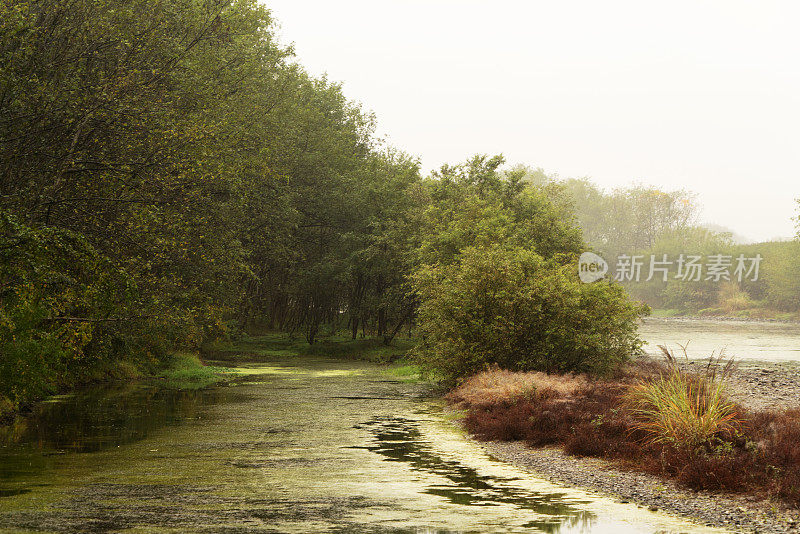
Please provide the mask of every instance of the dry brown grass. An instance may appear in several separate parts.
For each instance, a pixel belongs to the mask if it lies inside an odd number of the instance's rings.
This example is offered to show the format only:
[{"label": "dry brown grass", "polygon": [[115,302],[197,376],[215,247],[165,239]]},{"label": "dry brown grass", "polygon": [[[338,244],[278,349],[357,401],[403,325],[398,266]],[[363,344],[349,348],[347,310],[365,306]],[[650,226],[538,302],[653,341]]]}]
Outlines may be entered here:
[{"label": "dry brown grass", "polygon": [[586,389],[589,383],[585,377],[580,375],[551,375],[540,372],[516,372],[495,368],[473,376],[447,395],[448,400],[462,407],[484,407],[496,405],[513,403],[521,399],[539,397],[570,397]]},{"label": "dry brown grass", "polygon": [[[733,406],[742,419],[735,432],[716,432],[701,443],[696,440],[652,440],[652,433],[643,428],[640,414],[625,405],[631,388],[640,387],[642,380],[657,380],[676,366],[672,363],[657,365],[631,365],[614,378],[590,381],[581,376],[512,372],[495,369],[474,376],[448,395],[449,400],[467,409],[464,421],[465,428],[476,438],[482,440],[522,440],[531,446],[561,445],[567,454],[599,457],[618,462],[623,466],[670,478],[693,489],[745,492],[757,497],[773,496],[800,507],[800,411],[748,413],[737,406]],[[715,359],[691,378],[696,381],[714,381],[728,372],[728,368],[718,369],[719,360]]]}]

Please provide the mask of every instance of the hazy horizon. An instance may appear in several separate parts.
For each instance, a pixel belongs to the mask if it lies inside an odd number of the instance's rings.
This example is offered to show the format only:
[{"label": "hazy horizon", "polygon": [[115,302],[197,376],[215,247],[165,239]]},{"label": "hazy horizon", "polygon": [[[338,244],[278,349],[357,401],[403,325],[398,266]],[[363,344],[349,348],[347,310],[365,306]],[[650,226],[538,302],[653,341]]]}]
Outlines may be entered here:
[{"label": "hazy horizon", "polygon": [[379,131],[390,144],[419,158],[424,171],[461,161],[475,153],[503,153],[510,164],[523,163],[563,177],[587,177],[607,189],[638,183],[655,185],[664,189],[688,189],[697,193],[704,222],[722,225],[752,241],[794,236],[800,183],[792,174],[800,162],[796,147],[800,138],[795,126],[800,118],[800,39],[791,27],[800,7],[784,2],[678,2],[663,10],[637,2],[592,3],[588,2],[547,3],[393,0],[379,3],[349,0],[335,3],[279,0],[265,2],[279,22],[283,43],[294,42],[299,61],[313,74],[327,73],[331,80],[342,82],[347,97],[360,102],[377,115]]}]

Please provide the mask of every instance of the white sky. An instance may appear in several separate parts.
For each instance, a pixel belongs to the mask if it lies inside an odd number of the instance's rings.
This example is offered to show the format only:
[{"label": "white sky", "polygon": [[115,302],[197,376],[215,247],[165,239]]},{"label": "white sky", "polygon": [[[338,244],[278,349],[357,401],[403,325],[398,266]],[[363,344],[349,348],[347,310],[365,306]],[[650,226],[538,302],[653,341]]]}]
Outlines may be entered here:
[{"label": "white sky", "polygon": [[476,153],[503,153],[510,163],[523,163],[568,177],[587,177],[608,188],[640,182],[667,189],[688,188],[699,194],[704,220],[722,224],[751,239],[766,239],[795,234],[796,198],[800,197],[800,2],[694,0],[665,2],[402,0],[263,0],[278,20],[283,43],[295,42],[298,59],[310,72],[343,82],[346,95],[377,114],[380,132],[395,146],[420,158],[426,172],[446,162],[457,163]]}]

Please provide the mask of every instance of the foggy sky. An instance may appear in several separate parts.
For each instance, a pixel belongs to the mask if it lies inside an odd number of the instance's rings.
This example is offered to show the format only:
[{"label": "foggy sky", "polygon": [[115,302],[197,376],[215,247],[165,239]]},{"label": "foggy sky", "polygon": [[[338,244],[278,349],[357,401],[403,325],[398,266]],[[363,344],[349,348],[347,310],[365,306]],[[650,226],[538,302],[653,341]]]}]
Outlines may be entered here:
[{"label": "foggy sky", "polygon": [[284,43],[294,42],[299,62],[311,72],[342,82],[347,96],[375,112],[381,132],[393,146],[419,157],[425,171],[446,163],[458,163],[474,153],[503,153],[510,163],[525,163],[565,177],[588,177],[606,189],[639,182],[667,189],[689,188],[698,194],[704,220],[724,225],[749,238],[759,240],[794,235],[800,164],[800,37],[797,28],[800,5],[787,2],[568,2],[409,0],[335,1],[263,0],[281,24],[279,34]]}]

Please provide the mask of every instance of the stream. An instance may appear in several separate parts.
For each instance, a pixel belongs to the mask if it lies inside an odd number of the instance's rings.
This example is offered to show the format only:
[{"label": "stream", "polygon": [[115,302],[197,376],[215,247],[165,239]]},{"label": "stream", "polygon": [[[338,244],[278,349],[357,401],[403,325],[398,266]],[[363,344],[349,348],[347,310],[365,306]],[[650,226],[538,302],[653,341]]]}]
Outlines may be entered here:
[{"label": "stream", "polygon": [[404,382],[390,377],[374,364],[317,357],[281,355],[238,364],[244,376],[230,385],[193,392],[167,390],[144,385],[94,389],[40,404],[33,415],[2,431],[0,444],[0,532],[228,532],[435,533],[465,532],[626,533],[678,533],[721,532],[648,510],[551,483],[489,457],[479,445],[467,439],[441,402],[431,396],[424,384]]}]

